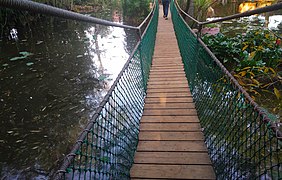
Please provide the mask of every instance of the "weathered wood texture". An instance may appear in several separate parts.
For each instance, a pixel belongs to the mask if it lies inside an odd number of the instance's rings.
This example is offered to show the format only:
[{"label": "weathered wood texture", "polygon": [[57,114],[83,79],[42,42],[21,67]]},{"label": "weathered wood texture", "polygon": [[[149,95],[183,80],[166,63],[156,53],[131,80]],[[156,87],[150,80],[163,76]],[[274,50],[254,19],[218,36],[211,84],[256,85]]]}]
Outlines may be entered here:
[{"label": "weathered wood texture", "polygon": [[184,70],[172,24],[171,19],[165,20],[162,17],[162,7],[160,7],[160,15],[154,55],[148,85],[147,96],[145,100],[145,104],[144,111],[140,126],[139,142],[135,156],[134,164],[131,170],[131,179],[211,179],[215,179],[215,175],[207,151],[197,114],[185,75]]}]

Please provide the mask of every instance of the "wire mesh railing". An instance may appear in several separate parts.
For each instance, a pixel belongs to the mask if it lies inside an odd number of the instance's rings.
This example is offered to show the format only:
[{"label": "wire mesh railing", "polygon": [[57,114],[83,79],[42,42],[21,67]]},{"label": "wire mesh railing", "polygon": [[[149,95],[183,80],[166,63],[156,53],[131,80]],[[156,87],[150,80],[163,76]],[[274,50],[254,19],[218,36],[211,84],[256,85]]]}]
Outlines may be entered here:
[{"label": "wire mesh railing", "polygon": [[144,101],[150,65],[151,65],[158,20],[158,5],[156,2],[154,8],[150,21],[141,38],[122,70],[110,89],[91,120],[79,137],[72,151],[66,157],[59,171],[58,170],[54,179],[130,179],[129,172],[134,159],[134,154],[138,143],[139,123],[143,111]]},{"label": "wire mesh railing", "polygon": [[269,118],[268,114],[261,109],[250,97],[246,92],[223,66],[200,39],[198,39],[196,35],[186,23],[179,13],[175,4],[171,2],[172,19],[185,69],[186,74],[193,97],[204,134],[210,157],[213,163],[216,174],[218,179],[282,179],[282,136],[277,124]]}]

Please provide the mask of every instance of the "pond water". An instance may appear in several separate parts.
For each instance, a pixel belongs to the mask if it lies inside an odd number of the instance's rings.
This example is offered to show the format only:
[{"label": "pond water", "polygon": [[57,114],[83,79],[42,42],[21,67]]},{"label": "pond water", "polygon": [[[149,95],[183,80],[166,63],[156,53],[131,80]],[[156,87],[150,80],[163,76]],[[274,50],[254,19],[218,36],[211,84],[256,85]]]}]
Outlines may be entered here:
[{"label": "pond water", "polygon": [[[251,29],[259,27],[266,27],[278,34],[282,35],[282,9],[277,11],[267,13],[263,13],[258,15],[253,15],[248,17],[233,19],[234,20],[225,21],[221,23],[216,23],[220,28],[220,32],[227,34],[233,35],[237,33],[243,33]],[[207,20],[211,20],[235,14],[242,12],[245,12],[249,10],[254,10],[254,9],[271,5],[274,2],[268,1],[237,1],[227,2],[223,1],[212,6],[212,10],[209,11]]]},{"label": "pond water", "polygon": [[[69,152],[81,131],[92,116],[95,110],[122,68],[137,41],[136,31],[119,28],[84,23],[56,18],[42,16],[23,24],[7,27],[6,31],[0,32],[3,36],[0,40],[0,137],[0,179],[48,179],[55,171],[65,154]],[[121,4],[110,5],[91,15],[123,24],[138,25],[144,16],[137,13],[124,15]],[[149,5],[140,8],[145,12],[149,12]],[[33,17],[25,14],[22,18]],[[130,23],[124,22],[126,18]],[[139,21],[133,20],[137,17]]]}]

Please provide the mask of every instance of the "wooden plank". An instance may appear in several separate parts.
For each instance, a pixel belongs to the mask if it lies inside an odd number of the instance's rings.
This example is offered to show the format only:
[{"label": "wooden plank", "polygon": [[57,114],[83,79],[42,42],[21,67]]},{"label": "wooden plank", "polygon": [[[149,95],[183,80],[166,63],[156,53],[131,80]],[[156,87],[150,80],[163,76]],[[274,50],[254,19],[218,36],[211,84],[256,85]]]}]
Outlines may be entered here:
[{"label": "wooden plank", "polygon": [[145,132],[145,131],[139,134],[139,140],[161,140],[159,141],[163,140],[167,141],[176,140],[204,140],[204,136],[203,136],[202,132],[149,132],[151,131]]},{"label": "wooden plank", "polygon": [[185,74],[178,72],[166,72],[168,73],[160,72],[150,72],[150,76],[155,77],[186,77]]},{"label": "wooden plank", "polygon": [[149,97],[145,99],[145,103],[159,103],[163,104],[168,103],[189,103],[193,102],[192,96],[191,98],[183,97],[185,98],[181,97],[175,97],[169,98],[171,97],[164,98],[166,97],[152,98],[154,97],[150,98]]},{"label": "wooden plank", "polygon": [[177,92],[188,92],[189,90],[188,88],[184,87],[185,88],[181,87],[183,88],[162,88],[154,89],[156,88],[151,88],[147,90],[147,93],[155,93],[159,92],[162,93]]},{"label": "wooden plank", "polygon": [[147,110],[143,112],[144,117],[145,116],[148,115],[188,115],[186,116],[193,115],[197,115],[197,111],[194,109],[147,109]]},{"label": "wooden plank", "polygon": [[194,165],[198,164],[211,165],[211,162],[209,157],[207,153],[197,152],[138,152],[135,157],[134,162],[135,163],[141,164],[145,163],[150,164],[174,164],[183,165],[194,164]]},{"label": "wooden plank", "polygon": [[214,172],[212,167],[208,165],[159,165],[157,166],[149,164],[134,164],[131,171],[131,177],[134,178],[142,177],[143,178],[162,178],[181,179],[216,179]]},{"label": "wooden plank", "polygon": [[170,81],[164,81],[166,82],[162,81],[154,80],[150,79],[150,82],[149,80],[148,85],[172,85],[179,84],[183,84],[187,85],[188,83],[186,79],[182,80]]},{"label": "wooden plank", "polygon": [[165,64],[169,64],[176,65],[184,67],[184,66],[181,59],[174,59],[168,58],[162,57],[164,58],[155,57],[152,62],[152,65],[157,65],[158,63],[158,66],[165,65]]},{"label": "wooden plank", "polygon": [[175,69],[182,68],[184,67],[182,63],[182,62],[178,64],[170,63],[162,64],[164,63],[153,63],[151,67],[153,69]]},{"label": "wooden plank", "polygon": [[154,151],[161,152],[207,152],[207,149],[204,144],[203,141],[139,141],[137,149],[137,151],[148,152]]},{"label": "wooden plank", "polygon": [[145,104],[144,108],[145,110],[156,109],[194,109],[195,107],[194,103],[149,103]]},{"label": "wooden plank", "polygon": [[194,122],[199,122],[199,121],[198,117],[194,115],[195,116],[190,115],[192,116],[181,116],[177,115],[173,116],[174,115],[170,116],[142,116],[141,122],[144,123],[148,122],[163,123],[182,123],[187,122],[185,123]]},{"label": "wooden plank", "polygon": [[[169,60],[169,58],[172,62],[179,61],[177,60],[181,61],[182,61],[182,60],[181,56],[177,56],[173,57],[165,57],[160,59],[165,59]],[[154,62],[158,59],[160,58],[155,58],[157,59],[153,59],[153,63]],[[156,48],[155,47],[155,49],[156,49]]]},{"label": "wooden plank", "polygon": [[153,57],[156,59],[151,63],[154,64],[174,64],[172,63],[177,64],[181,64],[183,68],[184,66],[182,62],[183,61],[179,59],[175,60],[163,57]]},{"label": "wooden plank", "polygon": [[177,92],[173,92],[169,93],[148,93],[146,97],[150,98],[151,97],[159,98],[168,97],[187,97],[191,98],[192,96],[190,92],[183,92],[175,93]]},{"label": "wooden plank", "polygon": [[186,81],[184,80],[188,81],[187,80],[185,76],[177,77],[164,77],[158,76],[160,77],[149,77],[149,82],[152,81],[178,81],[176,80],[182,81]]},{"label": "wooden plank", "polygon": [[165,74],[163,73],[170,74],[184,74],[183,72],[183,68],[181,71],[170,70],[164,71],[166,70],[155,70],[151,69],[150,72],[150,74]]},{"label": "wooden plank", "polygon": [[180,88],[187,88],[187,89],[189,88],[188,84],[172,84],[168,85],[162,84],[157,84],[151,85],[153,84],[148,84],[148,85],[147,87],[152,89],[167,88],[171,88],[175,89]]},{"label": "wooden plank", "polygon": [[168,69],[162,68],[151,68],[150,72],[152,73],[155,72],[163,72],[167,73],[174,72],[184,71],[184,70],[183,66],[182,68],[178,67],[180,68],[166,68]]},{"label": "wooden plank", "polygon": [[140,131],[160,131],[177,132],[201,132],[201,127],[199,123],[147,123],[141,122],[140,125]]}]

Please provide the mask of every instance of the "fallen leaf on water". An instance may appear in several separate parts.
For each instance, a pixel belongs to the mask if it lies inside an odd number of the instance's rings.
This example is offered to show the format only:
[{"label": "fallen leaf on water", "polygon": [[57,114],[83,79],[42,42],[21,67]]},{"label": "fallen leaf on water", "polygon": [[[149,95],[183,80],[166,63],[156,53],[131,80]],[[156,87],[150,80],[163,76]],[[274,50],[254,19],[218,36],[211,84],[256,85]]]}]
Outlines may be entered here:
[{"label": "fallen leaf on water", "polygon": [[38,45],[43,43],[43,41],[37,41],[36,45],[37,44]]},{"label": "fallen leaf on water", "polygon": [[28,66],[30,66],[34,64],[33,62],[29,62],[25,64]]},{"label": "fallen leaf on water", "polygon": [[29,132],[34,133],[38,133],[42,131],[40,130],[32,130]]},{"label": "fallen leaf on water", "polygon": [[15,57],[10,59],[10,61],[14,61],[24,59],[28,56],[21,56],[19,57]]},{"label": "fallen leaf on water", "polygon": [[38,148],[38,146],[36,146],[32,148],[34,150]]}]

